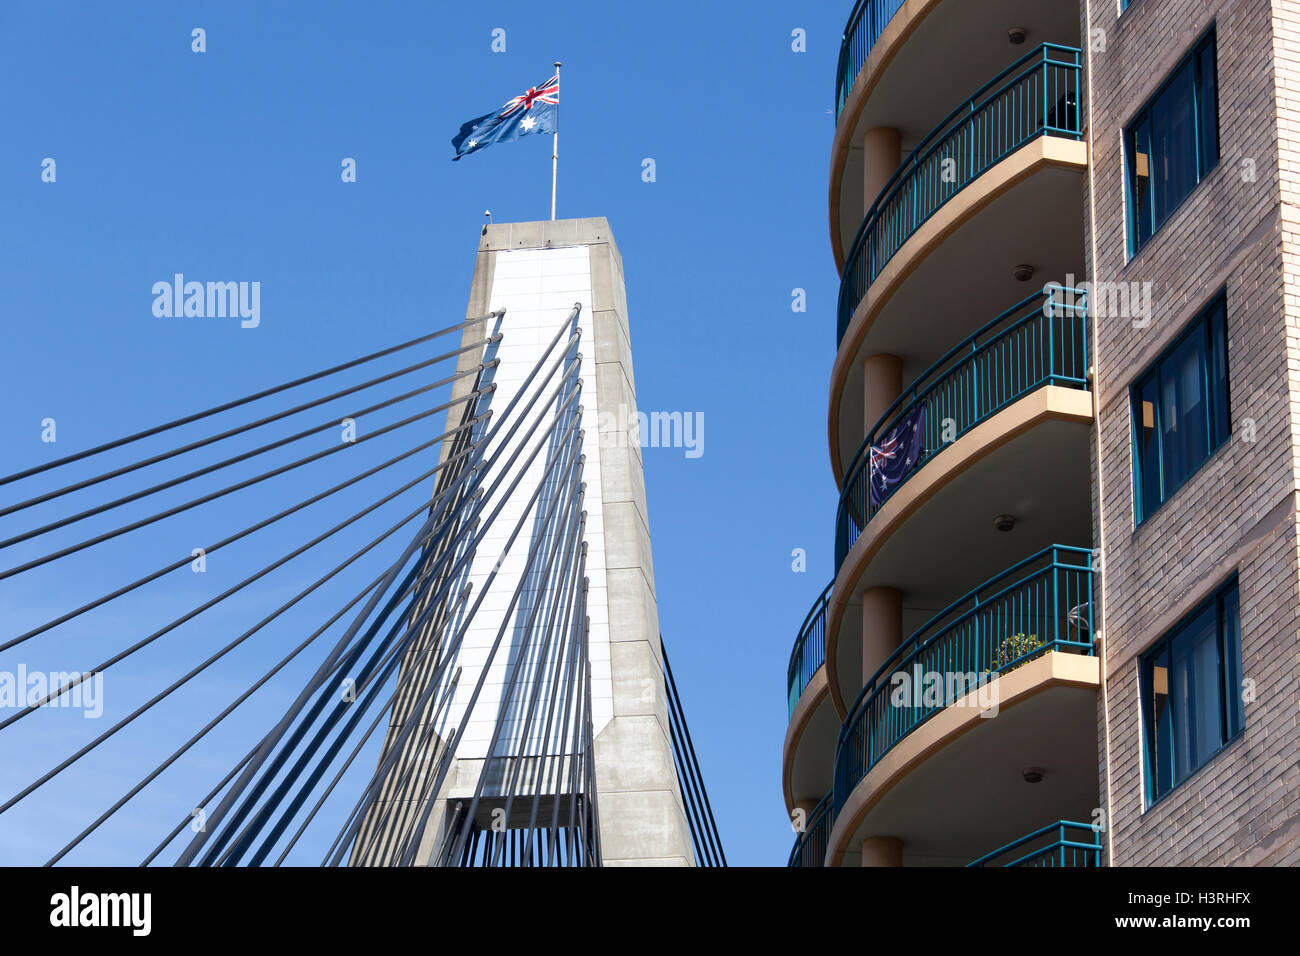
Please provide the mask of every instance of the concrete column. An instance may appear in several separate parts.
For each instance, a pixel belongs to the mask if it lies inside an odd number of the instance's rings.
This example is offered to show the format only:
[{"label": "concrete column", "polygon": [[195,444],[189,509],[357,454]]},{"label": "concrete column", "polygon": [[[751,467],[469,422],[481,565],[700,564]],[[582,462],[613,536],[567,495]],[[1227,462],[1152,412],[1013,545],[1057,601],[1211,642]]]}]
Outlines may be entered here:
[{"label": "concrete column", "polygon": [[864,214],[868,211],[885,185],[897,170],[901,162],[900,133],[898,129],[887,127],[877,127],[866,130],[862,137],[864,156]]},{"label": "concrete column", "polygon": [[902,621],[901,592],[895,588],[878,587],[866,589],[863,593],[862,613],[863,639],[863,655],[862,660],[864,685],[902,641]]},{"label": "concrete column", "polygon": [[[469,324],[461,335],[465,346],[500,328],[504,337],[491,407],[500,412],[576,301],[583,304],[579,314],[586,494],[588,649],[597,805],[604,865],[692,865],[696,862],[673,755],[659,631],[644,476],[639,444],[627,440],[625,413],[637,409],[622,259],[605,218],[490,224],[482,232],[466,317],[473,319],[503,307],[502,319]],[[500,621],[511,637],[493,663],[504,676],[507,658],[520,646],[524,604],[510,613],[494,598],[480,610],[455,664],[466,668],[439,727],[460,727],[455,753],[416,861],[427,863],[444,829],[443,812],[478,791],[485,800],[504,802],[503,776],[508,765],[500,749],[490,756],[486,746],[505,700],[499,676],[487,680],[482,701],[474,688],[483,668],[481,635],[494,634]],[[413,759],[418,772],[405,775],[405,759],[394,767],[355,844],[353,864],[390,865],[405,827],[424,811],[426,783],[442,752],[422,744]],[[495,530],[485,539],[464,575],[479,592],[504,539],[549,460],[539,458],[526,472]],[[403,663],[400,696],[389,725],[390,744],[411,719],[429,719],[412,706],[432,678],[432,660],[414,660],[425,651],[417,644]],[[511,551],[491,594],[508,596],[517,584],[527,537]],[[456,368],[465,372],[487,356],[481,345],[463,351]],[[545,796],[566,801],[573,791],[563,776],[556,776]],[[567,747],[551,738],[546,756],[560,765]],[[468,396],[472,379],[460,378],[452,397]],[[491,801],[478,808],[480,826],[490,822]],[[449,438],[442,446],[443,461],[455,445]]]},{"label": "concrete column", "polygon": [[[806,826],[810,823],[814,809],[817,807],[818,799],[804,799],[795,801],[794,813],[792,813],[791,823],[796,819],[795,814],[802,810],[803,824]],[[799,836],[804,835],[800,832]]]},{"label": "concrete column", "polygon": [[903,841],[897,838],[886,836],[876,836],[864,839],[862,843],[861,856],[861,866],[866,867],[902,867]]},{"label": "concrete column", "polygon": [[863,361],[864,434],[871,429],[902,391],[902,361],[900,357],[883,353],[867,356]]},{"label": "concrete column", "polygon": [[810,818],[820,799],[795,800],[795,809],[804,811],[805,820]]}]

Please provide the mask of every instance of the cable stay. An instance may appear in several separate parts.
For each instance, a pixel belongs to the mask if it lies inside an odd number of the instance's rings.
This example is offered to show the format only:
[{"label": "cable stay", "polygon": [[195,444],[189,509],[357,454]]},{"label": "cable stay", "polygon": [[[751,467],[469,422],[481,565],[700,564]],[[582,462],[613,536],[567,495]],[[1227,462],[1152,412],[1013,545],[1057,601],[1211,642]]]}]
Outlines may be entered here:
[{"label": "cable stay", "polygon": [[[41,801],[75,798],[79,818],[31,863],[97,862],[187,866],[600,866],[603,860],[595,757],[580,311],[576,305],[507,377],[500,370],[504,311],[480,316],[0,478],[0,552],[10,555],[0,574],[9,589],[59,587],[32,617],[0,632],[0,673],[46,659],[61,666],[0,711],[0,759],[27,771],[0,800],[0,839]],[[725,866],[721,842],[665,653],[663,661],[675,765],[698,864]],[[410,402],[409,413],[326,448],[304,446],[339,425],[331,403],[351,400],[346,418],[368,417]],[[75,707],[106,681],[111,689],[105,723],[66,724],[69,734],[39,737],[61,709]],[[216,588],[184,575],[197,553],[223,556]],[[156,547],[179,524],[209,544],[199,549]],[[426,359],[412,350],[454,332],[461,340]],[[153,813],[158,796],[177,792],[195,801]],[[87,558],[103,569],[91,582],[78,579]],[[366,366],[401,353],[400,369]],[[105,759],[127,772],[97,778]]]}]

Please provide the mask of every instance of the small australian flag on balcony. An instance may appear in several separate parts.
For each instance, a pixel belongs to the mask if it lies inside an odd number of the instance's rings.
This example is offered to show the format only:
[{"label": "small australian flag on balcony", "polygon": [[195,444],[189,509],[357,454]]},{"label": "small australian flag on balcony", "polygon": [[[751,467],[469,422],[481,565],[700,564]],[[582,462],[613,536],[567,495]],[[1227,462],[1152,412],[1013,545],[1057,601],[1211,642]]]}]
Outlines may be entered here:
[{"label": "small australian flag on balcony", "polygon": [[456,151],[454,161],[494,143],[513,141],[528,133],[539,132],[555,132],[558,128],[558,110],[559,80],[558,73],[544,83],[508,101],[499,112],[493,112],[469,121],[462,125],[452,144]]},{"label": "small australian flag on balcony", "polygon": [[870,503],[873,511],[881,506],[899,484],[905,479],[921,458],[925,446],[926,402],[920,402],[911,409],[886,435],[880,445],[870,445]]}]

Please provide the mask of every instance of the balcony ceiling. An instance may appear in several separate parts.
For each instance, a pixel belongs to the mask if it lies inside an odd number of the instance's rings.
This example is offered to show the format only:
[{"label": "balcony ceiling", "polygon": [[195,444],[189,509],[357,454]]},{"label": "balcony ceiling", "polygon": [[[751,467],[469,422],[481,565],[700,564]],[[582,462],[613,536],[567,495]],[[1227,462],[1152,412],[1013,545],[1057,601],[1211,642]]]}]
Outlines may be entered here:
[{"label": "balcony ceiling", "polygon": [[[1097,690],[1057,685],[1002,711],[995,717],[977,721],[973,729],[948,743],[903,777],[868,814],[849,846],[856,848],[867,835],[891,835],[904,840],[904,866],[964,865],[1059,818],[1089,823],[1093,809],[1099,805],[1097,741]],[[1023,769],[1033,766],[1047,771],[1041,782],[1030,785],[1023,780]]]},{"label": "balcony ceiling", "polygon": [[790,773],[789,790],[794,800],[810,799],[818,800],[831,789],[835,743],[840,729],[840,723],[828,694],[823,696],[812,717],[804,727],[795,745]]}]

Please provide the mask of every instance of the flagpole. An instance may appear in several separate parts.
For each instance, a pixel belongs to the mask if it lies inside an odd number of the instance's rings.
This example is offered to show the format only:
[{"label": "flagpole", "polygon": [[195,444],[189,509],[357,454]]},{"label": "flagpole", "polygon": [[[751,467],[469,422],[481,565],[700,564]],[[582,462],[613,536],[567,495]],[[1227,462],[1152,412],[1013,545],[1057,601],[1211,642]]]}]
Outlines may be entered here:
[{"label": "flagpole", "polygon": [[555,61],[556,73],[556,88],[557,110],[556,128],[553,135],[552,176],[551,209],[551,222],[556,220],[556,187],[558,163],[558,108],[560,61]]}]

